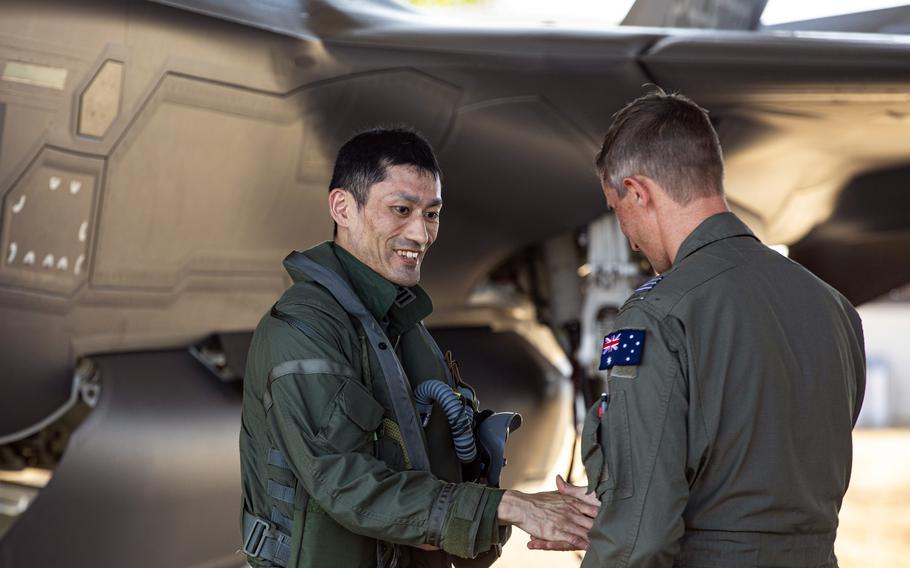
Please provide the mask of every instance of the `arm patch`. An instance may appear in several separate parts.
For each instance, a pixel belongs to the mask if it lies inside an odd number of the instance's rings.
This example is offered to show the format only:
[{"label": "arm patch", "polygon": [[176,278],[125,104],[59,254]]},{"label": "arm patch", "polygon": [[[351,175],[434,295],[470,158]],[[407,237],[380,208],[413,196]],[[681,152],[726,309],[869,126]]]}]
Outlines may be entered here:
[{"label": "arm patch", "polygon": [[646,329],[623,329],[607,334],[604,338],[599,369],[604,370],[611,369],[615,366],[637,366],[641,364],[643,352],[645,345]]}]

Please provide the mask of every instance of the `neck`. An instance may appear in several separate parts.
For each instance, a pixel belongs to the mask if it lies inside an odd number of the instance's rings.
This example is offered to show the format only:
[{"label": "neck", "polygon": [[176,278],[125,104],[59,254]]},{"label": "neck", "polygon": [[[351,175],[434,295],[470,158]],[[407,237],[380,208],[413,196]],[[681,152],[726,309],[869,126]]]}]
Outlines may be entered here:
[{"label": "neck", "polygon": [[346,250],[350,251],[349,241],[347,231],[345,231],[339,227],[333,237],[333,241],[336,245],[340,246]]},{"label": "neck", "polygon": [[716,214],[729,211],[729,208],[723,195],[695,199],[683,207],[671,203],[657,212],[661,217],[658,224],[660,228],[662,241],[671,263],[674,261],[681,245],[696,228],[707,219]]}]

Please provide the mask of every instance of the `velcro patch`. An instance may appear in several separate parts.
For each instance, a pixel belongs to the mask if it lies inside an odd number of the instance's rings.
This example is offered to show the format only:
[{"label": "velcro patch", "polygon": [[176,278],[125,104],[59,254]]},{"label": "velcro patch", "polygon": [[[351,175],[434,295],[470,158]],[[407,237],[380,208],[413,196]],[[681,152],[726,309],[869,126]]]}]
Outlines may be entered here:
[{"label": "velcro patch", "polygon": [[645,344],[646,329],[626,329],[607,334],[604,338],[599,370],[606,370],[618,365],[625,366],[635,366],[640,365]]},{"label": "velcro patch", "polygon": [[610,378],[618,378],[633,379],[637,377],[639,367],[631,365],[615,365],[610,371]]}]

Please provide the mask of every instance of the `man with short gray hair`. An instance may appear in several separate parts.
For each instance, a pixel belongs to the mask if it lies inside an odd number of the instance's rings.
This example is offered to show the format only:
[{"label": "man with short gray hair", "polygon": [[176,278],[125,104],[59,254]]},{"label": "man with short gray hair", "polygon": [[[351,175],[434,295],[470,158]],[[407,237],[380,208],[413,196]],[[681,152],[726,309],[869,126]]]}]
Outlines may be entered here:
[{"label": "man with short gray hair", "polygon": [[[706,111],[684,96],[657,91],[635,100],[616,114],[596,161],[608,207],[614,211],[632,247],[647,256],[658,275],[637,289],[621,308],[613,331],[604,338],[600,369],[609,371],[609,389],[586,415],[582,449],[590,488],[602,502],[583,567],[837,567],[833,547],[841,502],[848,485],[852,456],[851,431],[861,407],[865,378],[862,326],[856,311],[842,295],[796,263],[768,248],[729,210],[723,192],[723,163],[719,141]],[[543,549],[560,548],[556,543],[535,540],[530,546]]]}]

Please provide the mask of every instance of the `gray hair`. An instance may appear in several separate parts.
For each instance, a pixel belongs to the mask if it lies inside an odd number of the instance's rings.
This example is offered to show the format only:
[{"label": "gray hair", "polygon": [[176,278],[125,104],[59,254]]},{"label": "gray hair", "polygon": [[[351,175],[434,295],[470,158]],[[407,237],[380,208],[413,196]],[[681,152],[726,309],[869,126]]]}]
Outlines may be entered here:
[{"label": "gray hair", "polygon": [[637,174],[647,176],[657,181],[675,202],[684,205],[696,198],[723,194],[724,167],[721,148],[717,134],[708,117],[708,112],[686,97],[677,93],[667,93],[658,87],[656,90],[636,99],[613,115],[613,121],[605,136],[601,149],[595,158],[595,166],[602,183],[615,189],[621,199],[627,191],[622,182],[625,177]]}]

